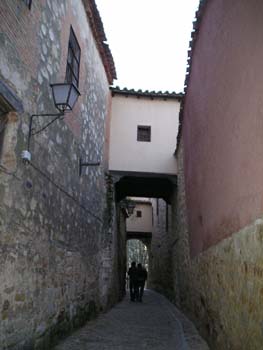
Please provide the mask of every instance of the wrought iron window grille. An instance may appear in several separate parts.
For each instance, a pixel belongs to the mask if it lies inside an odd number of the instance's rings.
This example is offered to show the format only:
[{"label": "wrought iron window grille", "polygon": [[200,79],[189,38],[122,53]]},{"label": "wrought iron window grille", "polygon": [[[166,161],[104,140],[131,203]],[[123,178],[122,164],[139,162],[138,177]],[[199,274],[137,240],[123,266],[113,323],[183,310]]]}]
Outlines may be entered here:
[{"label": "wrought iron window grille", "polygon": [[69,83],[73,83],[77,88],[79,84],[79,74],[80,64],[81,50],[79,45],[75,34],[71,26],[70,31],[67,61],[66,74],[65,81]]}]

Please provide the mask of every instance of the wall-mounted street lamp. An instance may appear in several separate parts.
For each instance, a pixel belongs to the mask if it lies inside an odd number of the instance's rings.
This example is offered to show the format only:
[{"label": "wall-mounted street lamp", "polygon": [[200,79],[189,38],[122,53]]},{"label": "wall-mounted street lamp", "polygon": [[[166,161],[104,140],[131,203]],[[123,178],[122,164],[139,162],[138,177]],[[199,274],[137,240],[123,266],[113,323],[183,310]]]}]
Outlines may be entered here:
[{"label": "wall-mounted street lamp", "polygon": [[127,211],[129,216],[131,216],[133,213],[136,205],[135,204],[133,201],[128,201],[127,206]]},{"label": "wall-mounted street lamp", "polygon": [[135,202],[131,200],[127,199],[123,199],[120,203],[120,208],[125,211],[125,212],[127,216],[128,217],[132,215],[136,206]]},{"label": "wall-mounted street lamp", "polygon": [[53,98],[55,106],[60,112],[64,114],[65,112],[70,111],[72,110],[77,100],[80,95],[80,93],[74,84],[64,83],[55,83],[57,84],[52,84],[50,85],[52,89]]},{"label": "wall-mounted street lamp", "polygon": [[[27,143],[27,149],[22,152],[22,160],[26,163],[31,161],[31,157],[30,148],[31,137],[43,131],[51,125],[55,121],[64,117],[64,113],[72,110],[77,100],[80,95],[80,93],[73,83],[59,83],[55,84],[51,84],[53,100],[56,108],[60,111],[56,114],[51,113],[39,114],[34,114],[30,116],[29,129]],[[33,127],[33,122],[35,117],[55,117],[51,121],[47,123],[41,128],[35,131]]]}]

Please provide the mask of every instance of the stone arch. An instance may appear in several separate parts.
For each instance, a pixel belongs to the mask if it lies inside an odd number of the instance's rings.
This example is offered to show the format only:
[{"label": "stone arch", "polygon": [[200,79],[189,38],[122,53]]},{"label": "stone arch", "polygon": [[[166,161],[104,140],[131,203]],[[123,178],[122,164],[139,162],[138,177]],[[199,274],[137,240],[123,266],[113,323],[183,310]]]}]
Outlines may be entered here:
[{"label": "stone arch", "polygon": [[[143,261],[135,261],[138,263],[142,263],[147,270],[148,274],[148,278],[146,284],[147,287],[149,287],[149,285],[148,281],[150,280],[151,268],[151,239],[142,237],[137,237],[139,238],[133,237],[129,237],[131,238],[127,238],[126,244],[128,248],[128,242],[132,240],[136,240],[141,242],[146,247],[147,251],[147,261],[146,265]],[[129,262],[128,255],[128,251],[127,254],[127,262]]]}]

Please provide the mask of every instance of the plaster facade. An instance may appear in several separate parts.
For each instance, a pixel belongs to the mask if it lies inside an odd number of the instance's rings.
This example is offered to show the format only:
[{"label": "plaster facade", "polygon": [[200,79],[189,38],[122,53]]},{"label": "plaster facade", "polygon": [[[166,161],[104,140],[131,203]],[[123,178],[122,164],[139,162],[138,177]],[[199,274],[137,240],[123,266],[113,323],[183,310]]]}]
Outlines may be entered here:
[{"label": "plaster facade", "polygon": [[[106,120],[110,103],[109,83],[98,45],[95,40],[90,21],[92,1],[68,0],[43,1],[39,0],[33,1],[30,11],[23,1],[12,1],[2,0],[0,6],[0,105],[7,104],[8,120],[4,135],[0,171],[0,349],[50,349],[51,344],[118,300],[120,296],[120,279],[117,272],[118,261],[117,250],[119,239],[116,232],[114,193],[111,177],[107,175],[107,163],[105,157]],[[26,166],[19,155],[26,147],[30,115],[34,113],[55,113],[49,83],[64,82],[66,69],[69,35],[71,25],[74,31],[81,49],[79,88],[81,95],[73,111],[41,133],[33,137],[31,144],[32,162]],[[79,174],[79,156],[85,161],[99,161],[101,166],[83,168],[81,178]],[[40,118],[35,121],[34,128],[41,128],[47,122]]]},{"label": "plaster facade", "polygon": [[261,41],[262,32],[261,17],[263,6],[260,1],[240,1],[235,3],[224,0],[207,1],[201,12],[198,33],[194,35],[195,41],[192,53],[190,72],[184,105],[182,134],[177,151],[178,174],[177,193],[174,199],[173,214],[175,221],[175,243],[173,251],[174,287],[174,301],[192,318],[214,350],[229,349],[234,350],[261,349],[263,340],[261,307],[262,301],[262,166],[261,104],[261,75],[260,66],[262,58]]},{"label": "plaster facade", "polygon": [[[161,174],[176,175],[176,161],[173,154],[176,146],[176,137],[178,126],[178,117],[180,105],[179,101],[175,99],[167,100],[160,98],[138,97],[130,95],[126,96],[117,94],[113,95],[111,117],[110,142],[109,165],[110,171],[154,174]],[[137,141],[137,126],[151,126],[151,142],[146,142]]]},{"label": "plaster facade", "polygon": [[136,204],[133,214],[127,218],[126,225],[128,233],[129,232],[133,232],[152,233],[153,217],[152,209],[152,205],[150,201],[140,202],[136,201],[135,200]]},{"label": "plaster facade", "polygon": [[262,157],[263,141],[261,133],[262,123],[261,64],[263,53],[261,49],[261,39],[263,32],[261,21],[261,15],[263,11],[263,3],[258,0],[248,1],[242,0],[237,3],[221,0],[214,0],[207,3],[203,12],[199,29],[192,55],[191,71],[186,94],[183,121],[183,138],[185,154],[186,191],[191,247],[191,252],[193,256],[197,254],[248,225],[261,216],[263,209],[263,187],[262,180],[263,172]]}]

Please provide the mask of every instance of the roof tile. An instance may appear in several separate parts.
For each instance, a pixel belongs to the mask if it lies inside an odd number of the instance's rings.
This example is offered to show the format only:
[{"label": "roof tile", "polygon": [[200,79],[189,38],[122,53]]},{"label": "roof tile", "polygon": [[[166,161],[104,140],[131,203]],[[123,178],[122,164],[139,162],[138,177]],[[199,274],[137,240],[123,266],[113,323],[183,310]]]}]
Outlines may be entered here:
[{"label": "roof tile", "polygon": [[208,0],[200,0],[199,7],[195,15],[196,15],[196,19],[193,23],[193,30],[191,33],[191,39],[189,43],[188,57],[187,61],[189,66],[187,68],[185,77],[184,90],[184,94],[182,99],[180,112],[179,115],[179,124],[177,140],[177,146],[175,152],[176,155],[181,137],[182,131],[182,127],[184,111],[184,101],[186,94],[187,96],[188,83],[190,79],[191,73],[191,68],[193,55],[196,42],[198,35],[201,22],[204,12],[206,4],[207,6]]},{"label": "roof tile", "polygon": [[109,84],[112,84],[114,79],[118,78],[117,77],[115,66],[114,62],[113,57],[108,44],[106,43],[107,39],[104,30],[103,23],[98,10],[95,0],[82,0],[86,11],[87,17],[88,17],[92,32],[96,42],[105,70]]},{"label": "roof tile", "polygon": [[148,97],[152,99],[155,98],[172,99],[176,99],[180,101],[183,97],[183,93],[179,93],[166,91],[167,92],[158,91],[160,92],[155,91],[151,91],[147,90],[143,91],[140,88],[139,90],[129,89],[125,87],[123,88],[118,87],[120,86],[112,87],[114,86],[110,87],[110,88],[112,92],[112,95],[118,94],[128,96],[133,95],[131,96],[142,97]]}]

